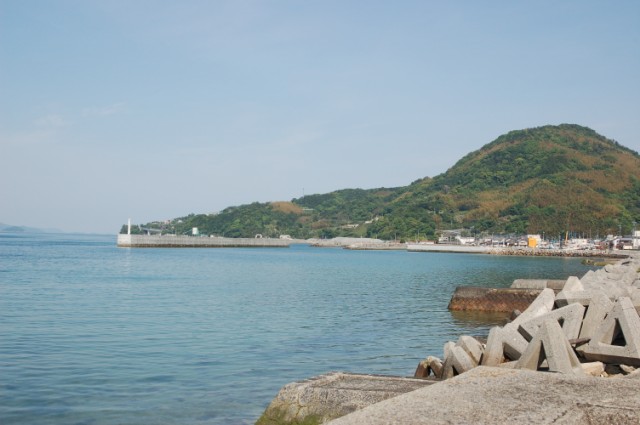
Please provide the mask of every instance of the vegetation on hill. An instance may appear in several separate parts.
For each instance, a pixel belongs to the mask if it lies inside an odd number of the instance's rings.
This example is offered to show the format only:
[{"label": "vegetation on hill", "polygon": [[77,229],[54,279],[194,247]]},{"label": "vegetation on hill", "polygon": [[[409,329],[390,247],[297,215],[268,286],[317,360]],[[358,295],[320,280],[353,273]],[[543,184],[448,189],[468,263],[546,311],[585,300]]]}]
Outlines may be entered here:
[{"label": "vegetation on hill", "polygon": [[228,208],[217,214],[194,214],[176,219],[164,224],[150,223],[142,227],[164,228],[165,232],[188,233],[195,226],[202,233],[233,237],[276,236],[287,234],[295,238],[353,236],[377,237],[383,239],[431,239],[444,230],[463,229],[471,233],[544,233],[550,238],[568,232],[593,236],[629,232],[634,222],[640,222],[640,156],[635,152],[586,128],[576,125],[564,124],[508,132],[476,151],[469,153],[443,174],[418,180],[405,187],[369,189],[347,189],[325,194],[310,195],[287,202],[259,203]]}]

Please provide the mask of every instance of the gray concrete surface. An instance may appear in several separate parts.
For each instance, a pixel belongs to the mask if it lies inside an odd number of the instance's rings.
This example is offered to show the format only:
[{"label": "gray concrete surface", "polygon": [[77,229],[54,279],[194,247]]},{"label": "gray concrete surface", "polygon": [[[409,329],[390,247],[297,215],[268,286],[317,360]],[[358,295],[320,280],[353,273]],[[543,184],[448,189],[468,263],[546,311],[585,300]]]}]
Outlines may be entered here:
[{"label": "gray concrete surface", "polygon": [[613,304],[606,294],[600,290],[594,290],[585,315],[579,335],[580,338],[591,338],[606,316],[613,306]]},{"label": "gray concrete surface", "polygon": [[567,280],[553,279],[515,279],[510,287],[516,289],[537,289],[541,290],[546,288],[550,288],[556,291],[562,290]]},{"label": "gray concrete surface", "polygon": [[601,361],[608,363],[629,365],[640,368],[640,319],[630,299],[626,297],[620,297],[604,320],[594,333],[589,343],[581,350],[586,359]]},{"label": "gray concrete surface", "polygon": [[443,382],[389,399],[329,422],[333,425],[432,424],[558,424],[566,425],[581,424],[614,424],[623,425],[640,423],[640,380],[631,378],[608,378],[578,377],[560,374],[485,367],[478,367],[464,374]]},{"label": "gray concrete surface", "polygon": [[346,414],[389,398],[433,384],[431,380],[386,376],[334,372],[302,381],[288,384],[283,387],[267,408],[257,423],[261,425],[276,424],[322,423],[329,420]]},{"label": "gray concrete surface", "polygon": [[542,323],[534,338],[531,341],[516,364],[515,368],[520,369],[538,370],[541,366],[543,361],[546,361],[547,367],[550,372],[555,372],[567,374],[584,375],[580,362],[575,353],[561,327],[555,318],[549,318]]},{"label": "gray concrete surface", "polygon": [[585,307],[578,303],[574,303],[567,306],[556,309],[546,314],[522,323],[519,325],[519,331],[529,342],[535,335],[543,322],[551,318],[557,320],[559,323],[562,322],[562,330],[568,339],[573,339],[578,338],[581,328],[584,315]]}]

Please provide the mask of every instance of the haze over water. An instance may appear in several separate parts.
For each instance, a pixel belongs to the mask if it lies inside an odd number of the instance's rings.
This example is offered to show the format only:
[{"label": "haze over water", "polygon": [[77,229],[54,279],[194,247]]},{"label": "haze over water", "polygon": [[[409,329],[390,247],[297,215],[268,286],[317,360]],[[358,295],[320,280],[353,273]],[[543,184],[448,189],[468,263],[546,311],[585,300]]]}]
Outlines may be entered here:
[{"label": "haze over water", "polygon": [[249,424],[255,421],[283,384],[334,370],[379,374],[412,375],[418,361],[428,355],[442,356],[442,344],[463,334],[485,335],[492,321],[451,314],[446,307],[457,285],[507,286],[516,278],[565,278],[571,275],[581,276],[589,269],[574,259],[501,257],[480,255],[350,251],[293,246],[288,249],[118,249],[113,236],[33,234],[0,234],[0,424]]}]

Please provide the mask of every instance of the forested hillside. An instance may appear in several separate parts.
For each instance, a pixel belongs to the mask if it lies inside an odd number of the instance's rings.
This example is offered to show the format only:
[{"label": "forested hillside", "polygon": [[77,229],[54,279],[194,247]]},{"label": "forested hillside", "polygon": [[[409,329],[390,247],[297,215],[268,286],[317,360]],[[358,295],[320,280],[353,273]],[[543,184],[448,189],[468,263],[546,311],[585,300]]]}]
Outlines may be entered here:
[{"label": "forested hillside", "polygon": [[545,233],[550,236],[571,232],[594,236],[618,232],[629,233],[634,221],[640,222],[640,155],[583,126],[564,124],[509,132],[478,150],[468,154],[442,175],[418,180],[405,187],[370,189],[347,189],[325,194],[311,195],[285,202],[259,203],[228,208],[217,214],[194,214],[164,223],[148,223],[142,227],[162,229],[166,232],[185,233],[197,226],[201,233],[233,237],[276,236],[287,234],[297,238],[346,236],[363,236],[387,239],[413,239],[433,238],[443,230],[464,228],[473,233]]}]

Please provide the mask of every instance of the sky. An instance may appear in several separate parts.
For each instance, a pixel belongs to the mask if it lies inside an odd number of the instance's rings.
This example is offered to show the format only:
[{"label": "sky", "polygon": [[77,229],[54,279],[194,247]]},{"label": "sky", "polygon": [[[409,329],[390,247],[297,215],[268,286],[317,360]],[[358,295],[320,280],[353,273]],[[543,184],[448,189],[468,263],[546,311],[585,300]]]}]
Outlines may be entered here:
[{"label": "sky", "polygon": [[459,159],[509,131],[551,124],[571,123],[585,126],[636,151],[640,151],[640,3],[636,1],[515,1],[189,0],[0,0],[0,223],[88,233],[116,234],[129,217],[134,224],[204,213],[213,213],[230,206],[257,202],[280,201],[347,188],[397,187],[447,171]]}]

